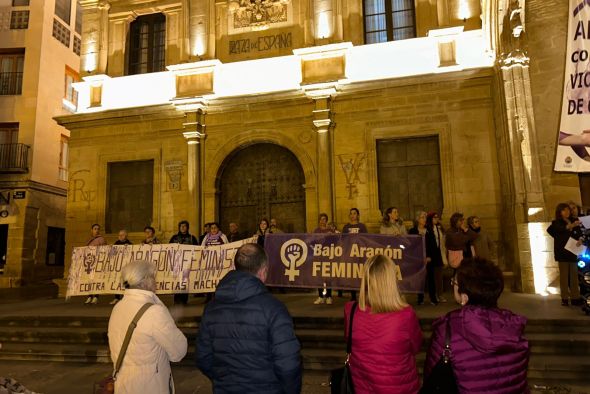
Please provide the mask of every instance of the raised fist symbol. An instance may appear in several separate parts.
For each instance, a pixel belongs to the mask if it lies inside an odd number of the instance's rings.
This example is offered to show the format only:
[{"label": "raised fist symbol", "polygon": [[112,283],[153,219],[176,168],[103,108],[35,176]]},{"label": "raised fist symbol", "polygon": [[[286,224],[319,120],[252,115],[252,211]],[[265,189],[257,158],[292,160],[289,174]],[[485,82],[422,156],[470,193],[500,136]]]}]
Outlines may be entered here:
[{"label": "raised fist symbol", "polygon": [[296,244],[292,244],[287,247],[287,248],[285,252],[285,255],[289,261],[291,266],[295,265],[299,265],[301,264],[297,264],[302,255],[302,248],[300,245]]}]

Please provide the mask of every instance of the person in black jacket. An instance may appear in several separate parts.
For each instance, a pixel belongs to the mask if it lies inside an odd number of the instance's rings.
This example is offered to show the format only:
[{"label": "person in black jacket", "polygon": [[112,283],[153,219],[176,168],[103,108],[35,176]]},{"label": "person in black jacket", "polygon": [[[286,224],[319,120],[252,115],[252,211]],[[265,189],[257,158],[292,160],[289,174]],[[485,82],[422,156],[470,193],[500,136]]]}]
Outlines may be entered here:
[{"label": "person in black jacket", "polygon": [[[169,243],[173,243],[189,245],[199,245],[197,238],[189,233],[189,221],[183,220],[178,223],[178,233],[172,236]],[[180,304],[187,305],[188,301],[188,293],[182,293],[180,294],[174,294],[174,304]]]},{"label": "person in black jacket", "polygon": [[[121,229],[118,234],[118,238],[114,243],[114,245],[132,245],[128,238],[128,234],[127,230],[123,229]],[[122,299],[123,296],[120,294],[115,294],[114,299],[110,302],[110,306],[115,304]]]},{"label": "person in black jacket", "polygon": [[565,203],[561,203],[556,206],[555,218],[547,230],[550,236],[554,238],[554,259],[558,262],[560,277],[560,286],[562,302],[563,306],[569,306],[568,295],[571,300],[572,305],[581,305],[577,268],[577,256],[564,248],[567,243],[569,238],[573,236],[573,230],[580,226],[579,220],[571,221],[571,211],[569,205]]},{"label": "person in black jacket", "polygon": [[[428,291],[431,304],[437,306],[439,302],[437,296],[434,268],[440,252],[437,246],[434,234],[427,226],[427,213],[421,210],[418,214],[413,228],[409,230],[409,234],[424,236],[426,256],[426,269],[427,273],[426,278],[426,287]],[[424,293],[418,293],[418,305],[422,305],[424,302]],[[442,262],[442,257],[440,259]]]},{"label": "person in black jacket", "polygon": [[260,394],[301,393],[301,368],[300,345],[295,335],[292,319],[284,305],[270,294],[264,284],[268,271],[268,260],[263,248],[256,244],[245,244],[237,250],[234,261],[236,270],[228,273],[218,284],[214,299],[206,307],[202,317],[197,339],[196,360],[198,368],[212,381],[214,393],[255,393]]}]

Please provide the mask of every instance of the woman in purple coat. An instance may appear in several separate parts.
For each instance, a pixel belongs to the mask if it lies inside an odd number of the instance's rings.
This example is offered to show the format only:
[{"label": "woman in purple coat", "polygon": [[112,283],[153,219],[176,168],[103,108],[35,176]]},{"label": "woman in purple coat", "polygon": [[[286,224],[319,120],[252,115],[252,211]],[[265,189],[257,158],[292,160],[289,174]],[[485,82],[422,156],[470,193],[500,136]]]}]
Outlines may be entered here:
[{"label": "woman in purple coat", "polygon": [[425,381],[441,357],[444,348],[446,324],[450,318],[450,336],[451,362],[456,379],[459,393],[498,394],[517,394],[528,393],[527,374],[529,355],[529,344],[523,335],[527,319],[508,310],[498,308],[497,301],[503,290],[504,284],[501,270],[492,263],[484,259],[464,259],[452,281],[455,298],[462,307],[434,321],[432,327],[433,331],[431,345],[427,354],[424,371]]}]

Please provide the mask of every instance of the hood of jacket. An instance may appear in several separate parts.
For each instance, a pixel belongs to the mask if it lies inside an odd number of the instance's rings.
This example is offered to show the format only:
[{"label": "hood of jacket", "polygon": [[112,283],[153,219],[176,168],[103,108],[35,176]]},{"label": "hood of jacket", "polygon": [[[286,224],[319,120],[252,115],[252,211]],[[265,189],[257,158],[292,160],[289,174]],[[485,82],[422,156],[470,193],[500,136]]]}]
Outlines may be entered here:
[{"label": "hood of jacket", "polygon": [[523,347],[527,347],[527,342],[523,340],[523,335],[527,319],[523,316],[515,314],[508,310],[493,308],[485,308],[467,305],[460,310],[460,319],[463,329],[464,337],[474,348],[483,353],[510,353]]},{"label": "hood of jacket", "polygon": [[229,272],[220,282],[215,293],[215,301],[221,303],[237,303],[268,292],[264,284],[255,276],[247,272],[235,270]]}]

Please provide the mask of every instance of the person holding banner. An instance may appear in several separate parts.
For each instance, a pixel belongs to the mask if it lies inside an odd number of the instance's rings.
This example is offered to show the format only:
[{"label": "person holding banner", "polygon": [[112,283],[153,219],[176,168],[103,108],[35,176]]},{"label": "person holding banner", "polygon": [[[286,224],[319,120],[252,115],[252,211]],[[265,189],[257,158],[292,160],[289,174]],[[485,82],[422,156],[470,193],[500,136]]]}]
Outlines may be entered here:
[{"label": "person holding banner", "polygon": [[408,233],[405,226],[399,215],[399,210],[395,207],[389,207],[385,212],[382,223],[380,229],[380,234],[396,235],[404,235]]},{"label": "person holding banner", "polygon": [[[91,239],[87,242],[86,246],[98,246],[107,245],[106,241],[102,235],[100,234],[101,226],[95,223],[91,227]],[[98,294],[91,294],[86,298],[85,304],[92,304],[94,305],[98,303]]]},{"label": "person holding banner", "polygon": [[[326,288],[324,283],[324,288],[318,289],[318,298],[314,302],[315,305],[326,304],[330,305],[333,303],[332,294],[332,288]],[[319,217],[318,226],[312,233],[332,233],[331,229],[328,225],[329,218],[326,213],[320,213]]]},{"label": "person holding banner", "polygon": [[[178,233],[172,236],[169,242],[171,244],[198,245],[199,245],[197,238],[193,235],[189,233],[190,225],[187,220],[183,220],[178,223]],[[187,305],[188,303],[189,295],[186,293],[181,293],[177,294],[174,294],[174,304],[178,304]]]},{"label": "person holding banner", "polygon": [[[121,229],[118,234],[118,238],[114,243],[114,245],[132,245],[132,244],[128,238],[128,234],[127,230],[123,229]],[[118,294],[115,294],[114,299],[110,302],[110,306],[115,304],[122,299],[122,295]]]},{"label": "person holding banner", "polygon": [[[356,394],[404,394],[417,393],[420,387],[420,383],[416,363],[416,356],[420,351],[423,337],[417,316],[412,308],[405,302],[398,289],[396,270],[396,266],[391,259],[383,255],[375,255],[366,261],[360,288],[359,302],[348,302],[345,306],[345,337],[352,335],[352,351],[349,362],[354,388]],[[347,332],[353,308],[358,308],[353,317],[352,332]]]},{"label": "person holding banner", "polygon": [[167,308],[155,293],[156,289],[156,274],[155,265],[148,261],[133,261],[122,268],[121,276],[125,287],[125,297],[113,307],[108,326],[108,339],[112,361],[115,365],[124,343],[129,326],[138,311],[146,305],[151,304],[137,323],[123,359],[122,366],[116,377],[115,384],[115,394],[151,394],[174,393],[174,384],[170,366],[170,362],[180,362],[187,353],[187,339],[177,327]]},{"label": "person holding banner", "polygon": [[219,228],[219,224],[216,222],[211,222],[210,225],[210,230],[203,240],[200,246],[210,246],[221,245],[229,243],[229,242],[225,234],[222,233]]},{"label": "person holding banner", "polygon": [[141,243],[142,245],[151,244],[159,244],[161,243],[157,238],[155,235],[155,230],[153,227],[149,226],[145,226],[144,229],[145,238]]},{"label": "person holding banner", "polygon": [[235,270],[231,271],[219,282],[215,294],[215,299],[208,304],[202,316],[197,338],[196,355],[197,367],[213,382],[213,393],[273,393],[300,394],[302,385],[300,345],[295,335],[292,318],[284,305],[270,294],[264,283],[267,277],[269,267],[268,258],[263,248],[259,244],[248,243],[241,246],[237,251],[234,258]]},{"label": "person holding banner", "polygon": [[[342,233],[344,234],[348,233],[353,234],[364,233],[368,233],[366,225],[360,222],[360,211],[356,208],[351,208],[349,212],[349,223],[343,226]],[[355,291],[351,291],[351,299],[352,301],[356,300],[357,292]],[[341,296],[341,294],[338,295]]]},{"label": "person holding banner", "polygon": [[264,218],[263,217],[260,221],[257,232],[253,235],[258,236],[258,244],[264,248],[264,244],[265,236],[268,234],[272,233],[268,219]]}]

